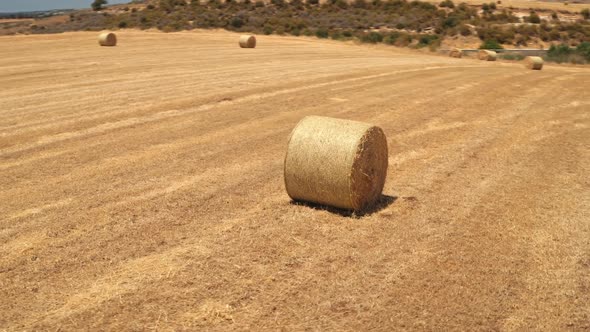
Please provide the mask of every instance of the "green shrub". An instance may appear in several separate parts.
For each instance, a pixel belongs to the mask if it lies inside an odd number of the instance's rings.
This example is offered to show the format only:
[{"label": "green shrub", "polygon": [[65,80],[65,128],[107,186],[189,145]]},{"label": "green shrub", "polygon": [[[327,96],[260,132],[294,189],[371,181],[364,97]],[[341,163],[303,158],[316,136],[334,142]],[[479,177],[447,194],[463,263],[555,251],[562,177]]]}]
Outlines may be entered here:
[{"label": "green shrub", "polygon": [[493,40],[486,40],[480,45],[479,49],[503,49],[503,48],[497,41],[492,39]]},{"label": "green shrub", "polygon": [[329,36],[329,31],[324,28],[319,28],[315,33],[316,37],[321,38],[328,38]]},{"label": "green shrub", "polygon": [[419,48],[427,46],[431,46],[433,44],[437,44],[435,43],[439,41],[439,36],[437,35],[421,35],[418,40],[418,44],[416,46]]},{"label": "green shrub", "polygon": [[270,26],[269,25],[265,25],[263,28],[263,32],[265,35],[269,35],[273,33],[274,29]]},{"label": "green shrub", "polygon": [[368,6],[365,0],[354,0],[353,4],[351,5],[355,8],[360,8],[364,9],[368,7]]},{"label": "green shrub", "polygon": [[383,42],[390,45],[394,45],[401,34],[398,32],[392,32],[384,37]]},{"label": "green shrub", "polygon": [[587,20],[590,19],[590,9],[586,8],[586,9],[581,10],[581,12],[580,12],[583,18]]},{"label": "green shrub", "polygon": [[330,34],[330,38],[335,40],[339,40],[343,38],[342,33],[339,31],[332,31]]},{"label": "green shrub", "polygon": [[383,40],[383,36],[381,33],[373,31],[372,31],[367,34],[362,35],[360,39],[362,41],[360,42],[369,43],[373,43],[373,44],[382,42]]},{"label": "green shrub", "polygon": [[557,62],[558,63],[567,62],[569,57],[574,53],[574,50],[567,45],[563,44],[561,45],[551,45],[545,57],[546,60],[549,61]]},{"label": "green shrub", "polygon": [[458,25],[460,21],[457,17],[454,16],[450,16],[445,19],[444,20],[442,24],[443,29],[446,29],[454,27]]},{"label": "green shrub", "polygon": [[531,23],[537,24],[541,23],[541,21],[540,16],[535,13],[536,12],[531,12],[527,19],[525,16],[525,20]]},{"label": "green shrub", "polygon": [[590,63],[590,42],[584,42],[580,44],[575,48],[572,48],[567,45],[563,44],[555,46],[556,45],[552,45],[548,51],[545,57],[546,60],[556,62],[558,63],[567,62],[579,64]]},{"label": "green shrub", "polygon": [[455,6],[452,0],[443,0],[439,5],[439,7],[448,8],[455,8]]},{"label": "green shrub", "polygon": [[583,42],[577,46],[576,51],[579,54],[583,56],[589,61],[590,61],[590,42]]},{"label": "green shrub", "polygon": [[305,28],[302,32],[303,35],[306,36],[313,36],[314,34],[314,32],[308,28]]},{"label": "green shrub", "polygon": [[230,21],[230,25],[234,28],[238,29],[242,27],[244,25],[244,21],[242,18],[238,17],[233,17]]}]

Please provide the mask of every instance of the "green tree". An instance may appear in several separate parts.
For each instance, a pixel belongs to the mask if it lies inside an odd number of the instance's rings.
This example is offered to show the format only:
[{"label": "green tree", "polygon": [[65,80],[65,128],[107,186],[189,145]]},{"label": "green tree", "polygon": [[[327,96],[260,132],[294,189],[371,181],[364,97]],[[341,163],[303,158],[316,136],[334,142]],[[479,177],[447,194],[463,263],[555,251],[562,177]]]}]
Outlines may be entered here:
[{"label": "green tree", "polygon": [[98,11],[102,10],[104,5],[108,4],[108,1],[106,0],[95,0],[91,5],[91,6],[94,11]]},{"label": "green tree", "polygon": [[586,8],[587,9],[584,9],[580,12],[584,19],[588,20],[589,18],[590,20],[590,9]]}]

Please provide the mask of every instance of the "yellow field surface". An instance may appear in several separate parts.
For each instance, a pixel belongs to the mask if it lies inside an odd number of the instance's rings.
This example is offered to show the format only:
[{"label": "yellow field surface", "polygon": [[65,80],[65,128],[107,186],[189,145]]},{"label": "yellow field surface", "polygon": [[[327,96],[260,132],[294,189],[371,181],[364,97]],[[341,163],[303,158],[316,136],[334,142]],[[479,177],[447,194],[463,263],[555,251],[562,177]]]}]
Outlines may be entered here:
[{"label": "yellow field surface", "polygon": [[[257,49],[239,49],[237,34],[225,32],[170,33],[122,31],[117,47],[99,47],[96,33],[0,37],[0,331],[37,330],[285,330],[389,331],[410,330],[509,330],[582,331],[590,326],[590,68],[546,64],[542,71],[529,71],[520,63],[492,62],[427,55],[389,47],[372,47],[311,39],[259,35]],[[390,154],[382,207],[360,218],[289,201],[283,185],[283,161],[290,130],[305,115],[320,115],[363,121],[379,125],[387,135]]]}]

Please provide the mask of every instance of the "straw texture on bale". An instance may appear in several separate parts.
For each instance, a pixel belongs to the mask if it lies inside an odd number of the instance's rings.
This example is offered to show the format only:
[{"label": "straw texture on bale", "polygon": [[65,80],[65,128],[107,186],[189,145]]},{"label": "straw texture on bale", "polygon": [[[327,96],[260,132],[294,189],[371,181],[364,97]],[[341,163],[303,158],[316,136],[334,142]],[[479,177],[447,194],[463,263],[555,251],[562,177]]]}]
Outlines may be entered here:
[{"label": "straw texture on bale", "polygon": [[480,60],[491,61],[495,61],[497,57],[497,53],[495,51],[485,50],[480,50],[478,53],[478,57]]},{"label": "straw texture on bale", "polygon": [[526,67],[532,70],[541,70],[543,67],[544,61],[541,57],[535,56],[527,56],[525,59],[525,63]]},{"label": "straw texture on bale", "polygon": [[284,177],[287,193],[294,200],[311,202],[349,210],[363,211],[375,204],[381,196],[386,177],[388,164],[388,151],[386,137],[380,128],[370,124],[354,121],[316,116],[308,116],[301,120],[291,133],[284,165]]},{"label": "straw texture on bale", "polygon": [[450,51],[449,56],[452,57],[457,58],[461,58],[462,56],[462,50],[461,50],[457,48],[454,48]]},{"label": "straw texture on bale", "polygon": [[255,48],[256,46],[256,37],[252,35],[242,35],[239,40],[239,46],[242,48]]},{"label": "straw texture on bale", "polygon": [[104,46],[116,46],[117,42],[117,39],[115,34],[113,33],[103,33],[101,34],[100,34],[98,39],[99,43],[99,45]]}]

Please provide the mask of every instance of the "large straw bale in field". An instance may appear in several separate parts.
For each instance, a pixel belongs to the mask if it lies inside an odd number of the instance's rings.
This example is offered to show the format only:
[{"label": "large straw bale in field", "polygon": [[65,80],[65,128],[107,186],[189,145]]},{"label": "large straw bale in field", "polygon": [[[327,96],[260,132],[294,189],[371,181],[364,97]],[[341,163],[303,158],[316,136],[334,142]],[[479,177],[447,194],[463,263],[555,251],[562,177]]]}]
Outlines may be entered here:
[{"label": "large straw bale in field", "polygon": [[480,50],[478,53],[478,57],[480,60],[491,61],[496,61],[497,55],[498,54],[494,51],[486,50]]},{"label": "large straw bale in field", "polygon": [[293,200],[306,201],[351,210],[362,211],[374,205],[381,196],[386,176],[388,164],[388,155],[387,140],[381,128],[365,123],[347,120],[316,116],[308,116],[301,120],[291,133],[284,165],[284,177],[287,193]]},{"label": "large straw bale in field", "polygon": [[256,37],[253,35],[242,35],[239,40],[239,46],[242,48],[255,48],[256,46]]},{"label": "large straw bale in field", "polygon": [[113,33],[107,32],[105,33],[101,33],[98,38],[99,44],[99,45],[104,46],[116,46],[117,42],[117,38],[115,34]]},{"label": "large straw bale in field", "polygon": [[541,70],[543,67],[544,61],[541,57],[535,56],[527,56],[524,61],[525,61],[525,65],[528,69],[535,70]]},{"label": "large straw bale in field", "polygon": [[461,58],[462,56],[462,50],[457,48],[454,48],[450,50],[449,55],[451,57],[457,58]]}]

